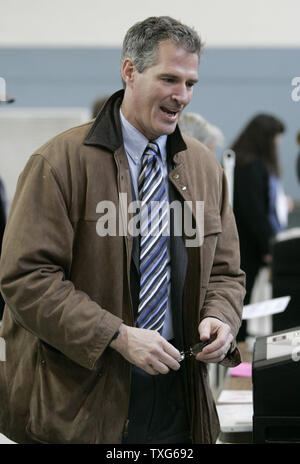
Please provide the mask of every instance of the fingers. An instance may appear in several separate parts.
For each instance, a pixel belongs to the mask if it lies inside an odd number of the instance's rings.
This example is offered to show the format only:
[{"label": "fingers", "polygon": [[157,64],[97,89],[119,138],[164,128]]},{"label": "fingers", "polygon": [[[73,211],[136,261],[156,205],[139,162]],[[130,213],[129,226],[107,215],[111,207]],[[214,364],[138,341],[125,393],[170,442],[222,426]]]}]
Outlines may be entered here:
[{"label": "fingers", "polygon": [[180,360],[180,352],[171,344],[165,340],[163,338],[163,347],[164,351],[162,361],[164,361],[170,368],[174,370],[178,370],[180,367],[179,358]]},{"label": "fingers", "polygon": [[161,337],[158,344],[150,347],[148,352],[144,358],[143,362],[140,367],[144,369],[147,372],[153,375],[160,374],[166,374],[171,370],[169,369],[176,370],[180,369],[180,364],[178,361],[180,354],[178,350],[172,345]]},{"label": "fingers", "polygon": [[217,363],[223,361],[227,354],[230,349],[233,338],[231,331],[229,326],[221,321],[213,318],[207,318],[202,321],[199,327],[200,339],[203,341],[213,337],[213,340],[196,356],[196,360],[209,363]]},{"label": "fingers", "polygon": [[211,335],[211,327],[210,323],[209,318],[207,318],[202,321],[199,327],[201,341],[206,341],[210,339]]},{"label": "fingers", "polygon": [[167,374],[170,370],[170,369],[174,370],[178,370],[180,368],[180,364],[177,361],[173,362],[169,362],[169,366],[165,360],[160,360],[153,356],[154,357],[145,358],[145,360],[138,366],[141,368],[151,375],[163,374]]},{"label": "fingers", "polygon": [[170,369],[177,370],[181,367],[178,361],[180,357],[179,351],[171,344],[160,335],[157,331],[126,326],[127,325],[121,324],[120,335],[112,346],[115,349],[126,359],[131,363],[139,367],[152,375],[163,374],[167,374]]},{"label": "fingers", "polygon": [[[224,347],[225,345],[229,347],[233,337],[232,336],[230,332],[230,328],[228,326],[224,326],[219,329],[214,340],[206,346],[203,350],[207,355],[211,355],[210,354],[218,351]],[[230,341],[229,343],[229,339],[231,339]]]},{"label": "fingers", "polygon": [[163,374],[167,374],[170,370],[166,365],[161,362],[154,359],[153,362],[153,364],[149,363],[145,365],[144,370],[150,374],[153,375]]},{"label": "fingers", "polygon": [[196,356],[196,360],[209,363],[218,363],[223,361],[227,354],[230,349],[232,341],[233,341],[233,337],[230,333],[225,341],[221,341],[223,340],[218,341],[218,343],[213,342],[214,344],[214,348],[209,345],[206,346],[201,353]]}]

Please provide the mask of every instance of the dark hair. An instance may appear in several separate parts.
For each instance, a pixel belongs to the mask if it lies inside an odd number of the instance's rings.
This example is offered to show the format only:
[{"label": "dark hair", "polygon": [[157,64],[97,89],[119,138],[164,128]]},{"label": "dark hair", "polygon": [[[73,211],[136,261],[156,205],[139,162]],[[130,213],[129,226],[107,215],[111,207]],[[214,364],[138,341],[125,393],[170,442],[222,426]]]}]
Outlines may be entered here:
[{"label": "dark hair", "polygon": [[193,29],[168,16],[162,16],[158,17],[150,17],[133,25],[126,34],[124,39],[121,57],[121,65],[126,58],[130,58],[137,70],[141,73],[146,69],[154,64],[157,58],[156,50],[159,43],[164,40],[171,40],[173,44],[183,48],[190,53],[196,53],[199,57],[202,48],[202,44],[198,33]]},{"label": "dark hair", "polygon": [[270,173],[272,173],[279,177],[280,173],[280,169],[276,144],[275,143],[275,136],[284,132],[285,131],[285,127],[282,121],[272,115],[264,114],[258,114],[248,123],[231,147],[236,156],[236,163],[240,165],[245,164],[255,159],[259,159]]}]

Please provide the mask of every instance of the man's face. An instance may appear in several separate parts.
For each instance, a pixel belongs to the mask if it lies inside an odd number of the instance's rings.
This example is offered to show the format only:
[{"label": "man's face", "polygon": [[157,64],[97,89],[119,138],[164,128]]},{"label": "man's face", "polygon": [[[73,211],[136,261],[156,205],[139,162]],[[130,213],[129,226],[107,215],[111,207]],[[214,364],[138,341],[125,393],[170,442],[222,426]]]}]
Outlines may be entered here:
[{"label": "man's face", "polygon": [[125,60],[123,68],[123,77],[126,83],[125,95],[122,106],[123,113],[127,120],[150,140],[153,140],[164,134],[171,134],[175,129],[181,112],[190,101],[192,97],[193,87],[198,79],[198,55],[195,53],[189,53],[182,48],[175,46],[170,40],[160,42],[157,51],[157,58],[156,63],[140,73],[136,69],[132,64],[130,60]]}]

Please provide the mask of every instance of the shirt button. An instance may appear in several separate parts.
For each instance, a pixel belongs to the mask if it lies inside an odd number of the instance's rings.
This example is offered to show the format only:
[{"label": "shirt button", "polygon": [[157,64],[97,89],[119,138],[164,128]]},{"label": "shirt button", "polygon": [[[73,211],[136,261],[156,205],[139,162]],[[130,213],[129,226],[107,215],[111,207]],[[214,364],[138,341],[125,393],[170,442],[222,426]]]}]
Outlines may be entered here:
[{"label": "shirt button", "polygon": [[183,191],[187,190],[187,188],[188,187],[184,186],[182,188]]},{"label": "shirt button", "polygon": [[179,174],[175,174],[174,173],[173,178],[177,180],[178,178],[179,180]]}]

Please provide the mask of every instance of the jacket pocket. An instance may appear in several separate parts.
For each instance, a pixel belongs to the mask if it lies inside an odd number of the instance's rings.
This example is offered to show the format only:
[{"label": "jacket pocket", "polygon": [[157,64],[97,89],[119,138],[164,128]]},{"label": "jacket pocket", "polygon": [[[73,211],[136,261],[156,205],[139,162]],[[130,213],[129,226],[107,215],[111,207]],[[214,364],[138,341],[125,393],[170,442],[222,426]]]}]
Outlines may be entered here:
[{"label": "jacket pocket", "polygon": [[40,341],[35,376],[30,405],[29,417],[26,430],[30,437],[37,441],[45,443],[96,443],[96,422],[100,422],[98,417],[96,420],[96,403],[95,396],[103,384],[101,362],[98,371],[90,371],[75,363],[55,349]]},{"label": "jacket pocket", "polygon": [[207,212],[206,212],[204,216],[204,237],[217,234],[221,232],[222,231],[222,227],[220,214],[218,210],[211,210]]},{"label": "jacket pocket", "polygon": [[201,254],[201,281],[200,304],[200,309],[203,304],[205,299],[206,291],[208,285],[211,272],[213,266],[216,248],[219,234],[222,232],[222,227],[220,214],[217,210],[215,211],[209,211],[205,213],[204,218],[204,233],[202,245],[200,252]]}]

